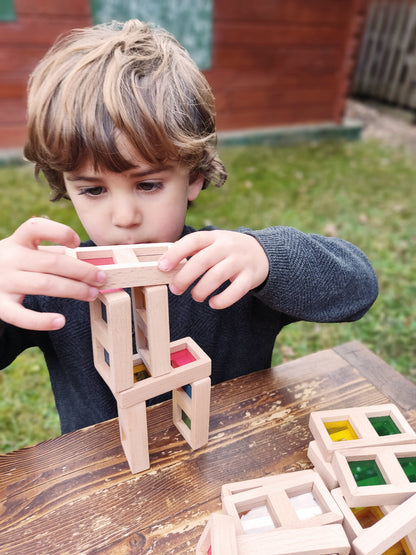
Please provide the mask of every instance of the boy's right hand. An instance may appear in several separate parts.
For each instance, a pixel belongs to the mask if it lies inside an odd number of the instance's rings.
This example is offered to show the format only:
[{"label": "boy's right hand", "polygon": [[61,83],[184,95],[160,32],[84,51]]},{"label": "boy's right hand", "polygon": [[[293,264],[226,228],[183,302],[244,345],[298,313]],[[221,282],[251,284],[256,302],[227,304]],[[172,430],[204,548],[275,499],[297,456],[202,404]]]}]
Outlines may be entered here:
[{"label": "boy's right hand", "polygon": [[[98,287],[104,283],[105,275],[103,271],[88,263],[64,254],[64,247],[77,248],[80,243],[79,237],[70,227],[44,218],[32,218],[24,223],[9,237],[0,241],[0,320],[22,328],[37,330],[54,330],[62,328],[65,324],[64,316],[57,313],[42,313],[29,310],[21,305],[26,294],[44,295],[90,301],[98,295]],[[47,241],[63,246],[61,250],[53,246],[49,251],[47,247],[38,248],[42,241]]]}]

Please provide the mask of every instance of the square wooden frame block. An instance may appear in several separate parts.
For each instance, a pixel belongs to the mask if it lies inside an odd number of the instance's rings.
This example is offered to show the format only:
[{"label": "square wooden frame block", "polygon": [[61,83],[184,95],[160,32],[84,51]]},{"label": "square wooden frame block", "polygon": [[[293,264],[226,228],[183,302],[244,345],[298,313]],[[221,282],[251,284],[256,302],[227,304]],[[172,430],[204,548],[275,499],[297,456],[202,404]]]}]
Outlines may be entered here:
[{"label": "square wooden frame block", "polygon": [[233,518],[227,515],[218,513],[214,513],[210,516],[196,547],[196,555],[207,555],[210,548],[211,550],[211,555],[238,555],[237,541]]},{"label": "square wooden frame block", "polygon": [[[416,444],[406,444],[402,445],[396,445],[362,448],[364,449],[351,449],[335,452],[333,460],[334,469],[348,505],[352,507],[365,507],[379,505],[398,505],[416,492],[416,483],[409,480],[399,462],[398,458],[416,457]],[[379,485],[369,485],[359,486],[356,481],[349,466],[349,462],[365,461],[374,460],[386,483]]]},{"label": "square wooden frame block", "polygon": [[338,480],[335,473],[332,465],[330,462],[326,461],[321,451],[320,451],[318,443],[314,440],[309,443],[307,452],[307,456],[314,466],[316,472],[320,475],[328,489],[332,490],[338,486]]},{"label": "square wooden frame block", "polygon": [[[210,406],[211,382],[211,378],[207,377],[196,381],[190,384],[191,397],[182,387],[172,391],[173,422],[192,449],[197,449],[208,443]],[[183,419],[183,412],[189,420],[189,424]]]},{"label": "square wooden frame block", "polygon": [[153,244],[119,245],[112,246],[98,247],[82,247],[75,249],[66,249],[66,254],[85,261],[113,259],[114,264],[96,264],[106,273],[106,280],[102,288],[106,289],[169,284],[173,277],[181,268],[186,261],[183,261],[173,270],[169,272],[163,272],[158,269],[158,259],[165,253],[169,247],[170,243],[157,243]]},{"label": "square wooden frame block", "polygon": [[[118,392],[115,396],[117,401],[121,441],[132,473],[137,473],[150,467],[147,426],[146,401],[155,396],[172,391],[172,416],[174,424],[192,449],[197,449],[208,443],[209,427],[211,385],[210,375],[211,371],[211,361],[201,348],[190,338],[171,342],[170,351],[174,352],[186,349],[192,354],[194,360],[181,366],[172,369],[170,373],[155,377],[151,376],[134,384],[131,388]],[[143,360],[134,354],[132,366],[139,365]],[[181,388],[190,385],[191,397]],[[182,410],[190,420],[190,428],[184,420]]]},{"label": "square wooden frame block", "polygon": [[237,535],[238,555],[244,555],[292,555],[348,555],[350,552],[350,544],[341,524],[330,524],[323,527],[314,527],[298,529],[278,529],[262,534],[255,534]]},{"label": "square wooden frame block", "polygon": [[412,540],[411,536],[416,530],[416,495],[413,495],[386,515],[379,521],[369,528],[365,529],[353,542],[353,548],[356,555],[378,555],[384,553],[396,543],[404,538],[412,554],[416,553],[413,535],[413,544],[409,544],[409,539]]},{"label": "square wooden frame block", "polygon": [[267,488],[275,485],[284,484],[285,486],[293,484],[298,484],[300,479],[306,482],[315,479],[316,473],[312,468],[305,470],[287,473],[269,475],[257,478],[241,481],[227,483],[222,485],[221,492],[221,497],[223,500],[225,496],[237,494],[258,488],[263,486]]},{"label": "square wooden frame block", "polygon": [[146,287],[135,287],[131,289],[135,331],[136,345],[138,351],[150,375],[154,377],[169,373],[172,369],[170,361],[170,342],[168,300],[168,293],[166,284]]},{"label": "square wooden frame block", "polygon": [[[239,514],[258,507],[266,506],[274,525],[277,530],[289,528],[306,528],[342,522],[343,516],[341,511],[318,474],[313,471],[307,476],[302,472],[295,472],[282,475],[282,480],[234,494],[223,497],[223,512],[233,517],[237,535],[246,534],[241,521]],[[298,515],[290,500],[304,494],[312,494],[313,500],[320,509],[321,514],[303,518]]]},{"label": "square wooden frame block", "polygon": [[121,288],[121,290],[99,294],[95,300],[89,303],[93,354],[95,367],[114,395],[121,391],[134,386],[132,333],[131,316],[131,300],[129,294]]},{"label": "square wooden frame block", "polygon": [[[336,488],[331,493],[344,515],[343,526],[351,545],[355,539],[363,534],[366,534],[370,528],[363,528],[361,524],[351,508],[347,505],[341,488]],[[411,531],[397,541],[404,539],[412,555],[416,555],[416,525],[414,531],[410,526]],[[383,505],[378,507],[384,516],[381,520],[385,523],[384,518],[398,507],[397,505],[391,505],[385,506]],[[389,530],[392,529],[390,525]],[[395,541],[391,543],[394,545]]]},{"label": "square wooden frame block", "polygon": [[136,404],[179,388],[210,376],[211,372],[211,360],[192,338],[188,337],[170,343],[170,352],[172,353],[186,348],[193,356],[195,360],[171,370],[168,374],[154,377],[152,376],[136,383],[128,389],[119,392],[116,396],[120,407],[127,408]]},{"label": "square wooden frame block", "polygon": [[[416,434],[395,404],[386,404],[384,405],[378,405],[312,412],[309,421],[309,427],[313,436],[317,443],[321,452],[326,460],[330,462],[335,451],[343,449],[358,448],[380,445],[392,445],[402,443],[412,443],[416,441]],[[325,423],[336,422],[348,421],[359,438],[346,441],[333,441],[330,436],[325,426]],[[383,416],[390,417],[400,432],[392,435],[379,436],[368,418]]]}]

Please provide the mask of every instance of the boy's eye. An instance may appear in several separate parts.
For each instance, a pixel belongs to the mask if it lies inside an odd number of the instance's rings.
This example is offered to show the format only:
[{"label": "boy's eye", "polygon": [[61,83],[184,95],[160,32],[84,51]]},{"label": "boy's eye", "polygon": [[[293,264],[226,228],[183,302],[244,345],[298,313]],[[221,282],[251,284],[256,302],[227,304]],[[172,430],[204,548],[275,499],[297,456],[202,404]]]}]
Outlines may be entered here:
[{"label": "boy's eye", "polygon": [[100,186],[95,186],[97,187],[87,187],[80,190],[80,195],[97,196],[101,195],[104,191],[104,188]]},{"label": "boy's eye", "polygon": [[138,189],[139,189],[146,192],[151,192],[159,189],[163,186],[160,182],[146,181],[142,182],[137,185]]}]

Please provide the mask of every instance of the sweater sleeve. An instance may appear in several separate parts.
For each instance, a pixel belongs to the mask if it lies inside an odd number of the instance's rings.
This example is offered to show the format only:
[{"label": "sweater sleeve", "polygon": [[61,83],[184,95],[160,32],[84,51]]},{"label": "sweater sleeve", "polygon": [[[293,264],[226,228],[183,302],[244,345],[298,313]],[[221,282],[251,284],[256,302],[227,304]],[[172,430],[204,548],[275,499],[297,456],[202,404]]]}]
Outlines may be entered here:
[{"label": "sweater sleeve", "polygon": [[4,368],[13,362],[16,357],[27,348],[38,345],[36,338],[37,333],[30,330],[22,329],[0,321],[0,369]]},{"label": "sweater sleeve", "polygon": [[265,283],[253,293],[263,302],[272,308],[287,315],[292,321],[301,320],[320,322],[334,322],[353,321],[362,317],[369,309],[378,296],[378,281],[371,264],[362,251],[350,243],[341,239],[305,233],[290,227],[277,226],[258,231],[240,227],[237,231],[254,236],[263,247],[268,257],[270,265],[269,275]]}]

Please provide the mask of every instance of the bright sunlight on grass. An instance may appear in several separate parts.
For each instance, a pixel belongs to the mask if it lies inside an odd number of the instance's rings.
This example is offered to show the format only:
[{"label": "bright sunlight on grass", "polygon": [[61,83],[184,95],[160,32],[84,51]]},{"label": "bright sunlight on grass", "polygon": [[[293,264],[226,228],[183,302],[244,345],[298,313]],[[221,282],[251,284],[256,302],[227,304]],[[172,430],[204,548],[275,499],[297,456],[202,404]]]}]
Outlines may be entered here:
[{"label": "bright sunlight on grass", "polygon": [[[416,161],[396,150],[389,150],[375,142],[341,143],[343,142],[287,147],[241,147],[222,149],[221,153],[231,176],[223,188],[204,191],[190,209],[187,223],[199,228],[209,223],[229,229],[243,225],[254,228],[276,225],[294,226],[306,232],[340,236],[358,245],[370,258],[379,276],[380,296],[368,314],[360,322],[344,324],[328,324],[298,323],[288,327],[278,337],[273,361],[275,364],[354,339],[360,340],[404,375],[416,382],[415,355],[416,310],[414,301],[416,290],[414,277],[416,273],[415,250],[416,226]],[[46,368],[39,352],[31,350],[22,355],[0,375],[1,390],[0,411],[0,452],[8,451],[58,435],[59,428]],[[68,202],[49,203],[47,187],[34,181],[30,167],[0,167],[1,199],[0,238],[6,237],[27,218],[34,215],[46,215],[70,225],[85,238],[72,208]]]}]

